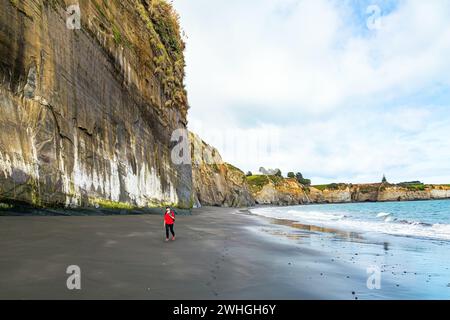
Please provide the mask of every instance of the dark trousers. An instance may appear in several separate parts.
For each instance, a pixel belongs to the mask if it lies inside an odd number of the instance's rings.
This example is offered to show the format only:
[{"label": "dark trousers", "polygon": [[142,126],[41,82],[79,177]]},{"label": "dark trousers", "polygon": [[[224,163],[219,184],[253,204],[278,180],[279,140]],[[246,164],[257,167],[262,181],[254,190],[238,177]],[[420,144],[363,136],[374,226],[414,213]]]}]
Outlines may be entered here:
[{"label": "dark trousers", "polygon": [[166,233],[166,238],[169,238],[169,229],[173,237],[175,237],[174,228],[174,224],[167,224],[165,225]]}]

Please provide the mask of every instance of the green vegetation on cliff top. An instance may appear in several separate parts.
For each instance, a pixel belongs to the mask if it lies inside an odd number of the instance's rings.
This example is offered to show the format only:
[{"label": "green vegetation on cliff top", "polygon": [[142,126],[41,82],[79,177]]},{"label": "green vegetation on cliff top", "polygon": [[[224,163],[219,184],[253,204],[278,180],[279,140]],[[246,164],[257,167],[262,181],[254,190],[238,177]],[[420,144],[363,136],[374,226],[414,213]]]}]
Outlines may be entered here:
[{"label": "green vegetation on cliff top", "polygon": [[253,175],[251,176],[246,176],[246,179],[250,188],[251,188],[252,192],[259,192],[263,187],[271,182],[276,185],[277,185],[284,180],[284,178],[279,176],[273,175]]},{"label": "green vegetation on cliff top", "polygon": [[342,183],[332,183],[330,184],[314,185],[310,186],[321,191],[328,190],[339,190],[340,188],[344,188],[348,186],[348,184]]},{"label": "green vegetation on cliff top", "polygon": [[[335,183],[316,185],[310,186],[321,191],[330,190],[328,191],[344,190],[347,188],[358,188],[359,192],[363,193],[367,193],[380,191],[384,191],[388,187],[394,187],[407,189],[409,191],[424,191],[428,188],[438,187],[445,188],[449,188],[450,184],[428,185],[420,182],[418,183],[401,183],[397,184],[385,183],[361,184],[341,183]],[[258,175],[251,175],[246,177],[249,185],[253,191],[257,192],[261,190],[263,186],[267,184],[271,181],[275,184],[279,184],[280,181],[284,180],[293,179],[290,173],[291,178],[284,178],[276,176]]]},{"label": "green vegetation on cliff top", "polygon": [[151,0],[146,8],[141,0],[135,0],[135,5],[140,17],[145,24],[147,29],[151,36],[150,45],[155,55],[153,61],[156,66],[155,72],[159,75],[163,85],[164,93],[167,98],[166,106],[172,106],[176,107],[184,113],[187,111],[187,94],[183,84],[185,62],[183,53],[185,48],[185,44],[181,37],[181,32],[179,24],[179,16],[175,11],[172,6],[164,0]]},{"label": "green vegetation on cliff top", "polygon": [[429,185],[422,183],[403,183],[395,184],[385,183],[363,184],[355,184],[357,185],[342,183],[330,183],[332,184],[313,185],[312,187],[322,191],[327,190],[335,190],[344,189],[348,187],[354,187],[352,186],[358,187],[360,192],[367,193],[377,191],[381,191],[386,189],[386,187],[395,187],[402,188],[406,189],[410,191],[423,191],[428,188],[437,187],[449,187],[450,185]]},{"label": "green vegetation on cliff top", "polygon": [[[148,45],[152,49],[153,55],[151,63],[156,75],[161,82],[163,93],[165,97],[165,106],[177,108],[186,117],[188,107],[187,100],[187,93],[184,86],[184,71],[185,65],[184,54],[185,44],[181,36],[181,31],[179,23],[179,16],[175,11],[170,3],[165,0],[152,0],[148,1],[132,0],[131,3],[133,4],[138,16],[144,24],[150,39]],[[102,21],[99,27],[108,30],[112,38],[117,45],[122,45],[130,49],[136,49],[130,40],[131,36],[126,34],[126,29],[115,21],[110,8],[110,3],[105,0],[93,0],[91,2],[99,14]]]},{"label": "green vegetation on cliff top", "polygon": [[405,188],[412,191],[421,191],[425,190],[427,186],[425,184],[421,183],[400,183],[402,184],[398,184],[397,186]]}]

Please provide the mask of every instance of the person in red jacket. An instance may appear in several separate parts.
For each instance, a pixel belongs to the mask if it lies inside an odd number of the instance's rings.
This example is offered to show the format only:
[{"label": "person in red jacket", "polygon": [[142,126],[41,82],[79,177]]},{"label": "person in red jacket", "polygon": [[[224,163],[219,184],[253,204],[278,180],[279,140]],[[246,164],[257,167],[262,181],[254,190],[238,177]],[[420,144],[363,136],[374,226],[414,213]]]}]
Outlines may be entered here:
[{"label": "person in red jacket", "polygon": [[174,242],[175,238],[174,227],[175,218],[175,214],[173,210],[172,211],[170,207],[166,207],[166,211],[164,215],[164,224],[166,232],[166,241],[169,241],[169,229],[172,235],[172,239]]}]

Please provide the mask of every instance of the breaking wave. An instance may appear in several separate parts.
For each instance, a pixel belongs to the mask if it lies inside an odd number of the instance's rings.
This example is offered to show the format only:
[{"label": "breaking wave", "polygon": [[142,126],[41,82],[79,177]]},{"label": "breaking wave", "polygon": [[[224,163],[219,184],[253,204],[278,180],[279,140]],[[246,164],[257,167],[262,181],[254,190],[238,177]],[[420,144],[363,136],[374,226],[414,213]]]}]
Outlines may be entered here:
[{"label": "breaking wave", "polygon": [[450,224],[440,223],[428,223],[399,218],[397,218],[395,214],[387,212],[357,214],[356,216],[353,212],[324,212],[317,210],[305,210],[305,207],[285,207],[283,208],[260,208],[252,209],[251,212],[258,215],[276,219],[282,219],[295,221],[304,224],[327,228],[341,229],[346,231],[380,233],[393,235],[444,240],[450,240]]}]

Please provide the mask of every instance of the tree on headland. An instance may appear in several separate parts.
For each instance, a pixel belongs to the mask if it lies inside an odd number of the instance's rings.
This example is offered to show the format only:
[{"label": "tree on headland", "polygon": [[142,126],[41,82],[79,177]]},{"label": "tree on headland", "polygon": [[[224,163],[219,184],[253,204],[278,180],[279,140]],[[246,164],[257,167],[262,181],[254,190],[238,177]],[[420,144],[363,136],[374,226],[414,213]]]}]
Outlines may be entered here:
[{"label": "tree on headland", "polygon": [[275,169],[275,174],[273,175],[280,177],[282,177],[282,173],[280,169],[276,168],[278,169]]},{"label": "tree on headland", "polygon": [[306,179],[304,178],[298,182],[301,184],[307,186],[311,186],[311,182],[312,183],[310,179]]},{"label": "tree on headland", "polygon": [[246,175],[247,176],[252,176],[253,175],[251,171],[248,171]]},{"label": "tree on headland", "polygon": [[383,183],[387,183],[387,180],[385,175],[383,175],[382,182]]},{"label": "tree on headland", "polygon": [[398,185],[417,185],[424,184],[424,182],[417,180],[415,181],[407,181],[398,183]]},{"label": "tree on headland", "polygon": [[287,177],[290,178],[296,178],[296,177],[294,172],[288,172]]},{"label": "tree on headland", "polygon": [[295,175],[295,177],[299,183],[306,186],[310,186],[311,184],[311,180],[309,179],[305,179],[302,174],[303,173],[297,172]]}]

